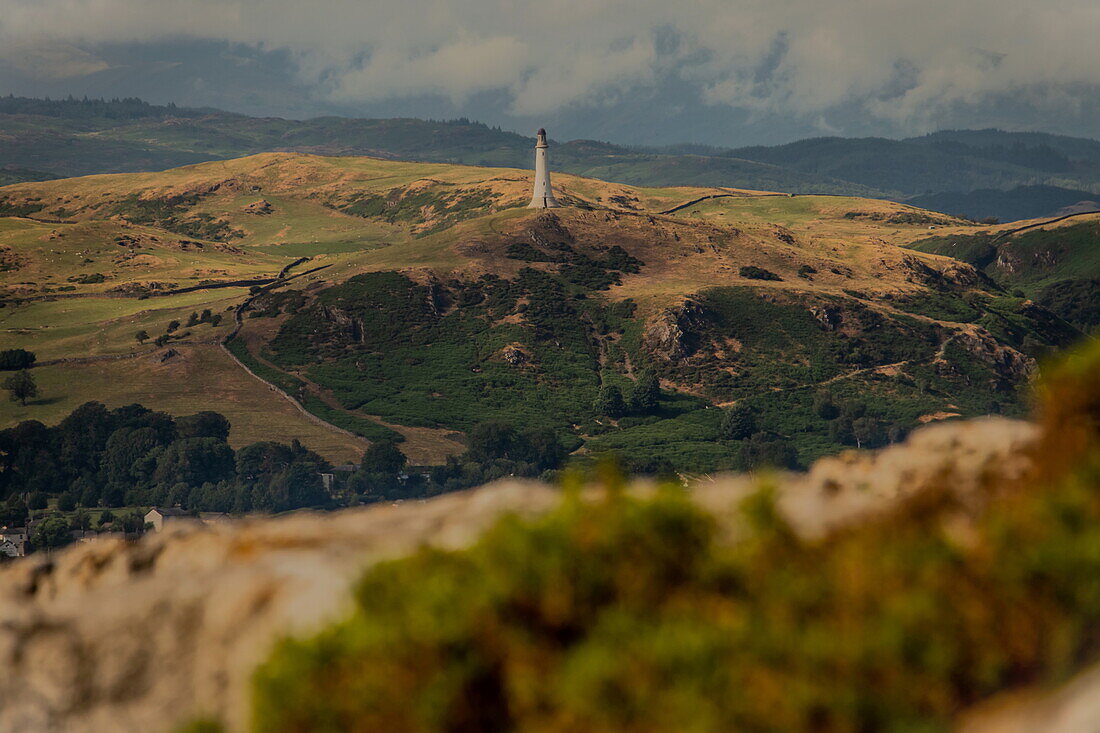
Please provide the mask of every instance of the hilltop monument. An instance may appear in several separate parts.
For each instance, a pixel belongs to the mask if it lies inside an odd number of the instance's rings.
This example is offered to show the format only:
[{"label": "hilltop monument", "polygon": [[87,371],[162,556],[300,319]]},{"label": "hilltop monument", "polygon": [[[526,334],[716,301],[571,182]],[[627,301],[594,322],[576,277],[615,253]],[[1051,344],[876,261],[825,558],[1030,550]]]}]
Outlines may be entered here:
[{"label": "hilltop monument", "polygon": [[535,150],[535,170],[533,198],[528,208],[557,208],[561,206],[554,196],[551,184],[547,160],[548,143],[545,129],[538,129]]}]

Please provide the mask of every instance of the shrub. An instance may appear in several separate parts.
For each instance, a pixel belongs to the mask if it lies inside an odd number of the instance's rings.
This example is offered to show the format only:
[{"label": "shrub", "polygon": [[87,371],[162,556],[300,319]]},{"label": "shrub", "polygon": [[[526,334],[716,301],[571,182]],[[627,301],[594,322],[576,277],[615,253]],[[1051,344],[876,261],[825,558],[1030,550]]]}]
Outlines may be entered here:
[{"label": "shrub", "polygon": [[612,418],[618,418],[623,416],[626,412],[626,405],[620,389],[614,385],[609,385],[601,388],[593,408],[595,414]]},{"label": "shrub", "polygon": [[392,441],[382,441],[372,444],[364,453],[361,463],[362,470],[373,473],[396,474],[404,468],[407,462],[407,458]]},{"label": "shrub", "polygon": [[630,412],[641,415],[652,414],[657,408],[660,395],[660,385],[657,377],[652,371],[646,371],[640,375],[631,393],[630,404]]},{"label": "shrub", "polygon": [[1044,474],[969,489],[965,512],[949,485],[915,495],[893,512],[817,539],[802,538],[782,518],[766,485],[742,502],[736,541],[724,540],[713,519],[669,485],[647,500],[626,495],[614,477],[604,477],[604,498],[584,500],[571,484],[559,509],[531,521],[507,516],[466,551],[421,550],[409,558],[374,565],[359,581],[352,615],[311,637],[282,641],[254,676],[253,722],[256,731],[343,730],[757,730],[947,730],[961,710],[1006,689],[1058,681],[1096,661],[1095,629],[1100,620],[1100,594],[1081,580],[1100,572],[1100,438],[1098,427],[1100,348],[1057,371],[1057,381],[1045,385],[1044,439],[1058,454],[1040,457]]},{"label": "shrub", "polygon": [[67,512],[73,511],[76,507],[76,497],[71,491],[65,491],[58,497],[57,506],[58,511]]},{"label": "shrub", "polygon": [[749,279],[773,281],[782,281],[781,277],[775,273],[753,265],[741,267],[739,271],[740,276]]},{"label": "shrub", "polygon": [[751,408],[745,405],[735,405],[725,410],[720,428],[721,437],[732,440],[742,440],[748,438],[756,432],[755,414]]}]

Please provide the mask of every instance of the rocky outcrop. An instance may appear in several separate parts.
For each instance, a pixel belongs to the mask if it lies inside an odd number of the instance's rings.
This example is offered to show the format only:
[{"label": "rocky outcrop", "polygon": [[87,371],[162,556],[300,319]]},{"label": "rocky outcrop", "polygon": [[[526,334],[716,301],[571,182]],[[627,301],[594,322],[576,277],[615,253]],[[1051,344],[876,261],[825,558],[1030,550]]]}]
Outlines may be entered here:
[{"label": "rocky outcrop", "polygon": [[840,309],[835,307],[820,305],[822,306],[814,305],[809,308],[809,312],[825,331],[833,331],[837,329],[843,321],[842,315]]},{"label": "rocky outcrop", "polygon": [[695,341],[693,330],[700,322],[702,315],[702,308],[696,303],[688,301],[678,306],[664,310],[646,324],[643,336],[643,343],[650,354],[659,359],[674,364],[688,356],[694,351]]},{"label": "rocky outcrop", "polygon": [[244,212],[252,215],[265,216],[274,213],[274,208],[270,202],[264,199],[259,200],[247,205],[243,209]]},{"label": "rocky outcrop", "polygon": [[976,328],[959,331],[953,338],[954,342],[972,355],[994,368],[999,375],[1011,381],[1017,381],[1028,378],[1037,368],[1036,361],[1013,348],[1000,343],[984,329]]},{"label": "rocky outcrop", "polygon": [[360,343],[364,340],[364,328],[362,320],[356,315],[338,307],[321,304],[318,309],[323,320],[333,325],[337,331],[343,333],[347,340]]},{"label": "rocky outcrop", "polygon": [[912,255],[905,255],[902,260],[902,267],[907,273],[905,280],[934,287],[942,288],[961,289],[989,285],[989,279],[973,266],[963,262],[954,262],[946,263],[939,269],[934,268],[922,260]]},{"label": "rocky outcrop", "polygon": [[[370,563],[406,554],[425,544],[450,548],[466,546],[503,513],[530,515],[548,510],[558,502],[558,491],[540,483],[511,481],[431,500],[321,514],[306,513],[211,526],[182,525],[129,544],[119,540],[95,541],[48,556],[33,556],[0,569],[0,729],[38,731],[167,731],[200,714],[226,719],[235,731],[246,725],[249,674],[277,637],[307,631],[346,612],[351,582]],[[937,425],[919,430],[904,444],[873,453],[851,453],[820,461],[808,473],[781,477],[779,505],[798,531],[812,537],[893,507],[899,499],[948,484],[964,499],[982,482],[1016,475],[1027,467],[1026,449],[1036,434],[1032,425],[1001,418]],[[732,476],[701,483],[692,489],[695,500],[733,530],[733,508],[756,484],[750,477]]]}]

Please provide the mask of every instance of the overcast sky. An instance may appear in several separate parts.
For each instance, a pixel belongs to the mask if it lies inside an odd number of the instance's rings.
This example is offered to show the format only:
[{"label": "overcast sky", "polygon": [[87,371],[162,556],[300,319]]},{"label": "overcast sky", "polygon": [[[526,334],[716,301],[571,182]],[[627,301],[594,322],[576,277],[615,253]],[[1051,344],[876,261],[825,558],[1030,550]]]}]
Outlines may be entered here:
[{"label": "overcast sky", "polygon": [[[264,84],[287,86],[285,110],[274,93],[261,111],[301,116],[303,104],[368,114],[391,111],[441,116],[458,111],[484,120],[520,124],[542,119],[558,120],[583,137],[586,115],[594,132],[631,129],[629,120],[652,113],[647,129],[664,141],[751,142],[758,138],[807,134],[916,134],[948,126],[995,126],[1100,135],[1095,116],[1100,80],[1100,3],[1095,0],[651,0],[543,0],[537,3],[489,0],[0,0],[0,81],[18,92],[96,91],[110,80],[112,92],[129,83],[148,97],[139,68],[125,58],[141,47],[146,71],[192,65],[194,48],[244,49],[245,64],[264,65]],[[156,89],[162,101],[201,102],[203,90],[232,100],[239,70],[230,65],[223,76],[205,69],[176,89]]]}]

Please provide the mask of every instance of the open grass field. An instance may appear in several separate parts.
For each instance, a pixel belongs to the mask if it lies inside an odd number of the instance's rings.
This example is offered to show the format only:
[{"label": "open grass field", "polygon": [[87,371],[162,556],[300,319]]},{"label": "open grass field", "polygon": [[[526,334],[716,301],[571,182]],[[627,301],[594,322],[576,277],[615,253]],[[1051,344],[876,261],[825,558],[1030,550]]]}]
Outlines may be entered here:
[{"label": "open grass field", "polygon": [[[36,353],[40,361],[67,358],[127,354],[152,348],[151,340],[166,332],[168,324],[174,320],[184,325],[191,313],[208,308],[224,317],[217,328],[205,323],[190,327],[181,326],[174,335],[190,332],[188,340],[212,343],[224,337],[231,327],[232,314],[227,312],[248,290],[239,288],[190,293],[174,296],[147,299],[91,297],[29,302],[0,309],[0,348],[25,348]],[[134,335],[144,329],[150,336],[150,342],[139,344]],[[212,292],[220,296],[217,300],[211,297]]]},{"label": "open grass field", "polygon": [[98,400],[111,408],[138,402],[150,408],[181,416],[208,409],[224,414],[232,424],[230,443],[236,447],[263,440],[273,440],[288,443],[295,439],[334,462],[357,461],[368,443],[336,432],[308,419],[286,400],[274,393],[264,384],[237,367],[217,345],[179,345],[173,347],[180,355],[162,363],[160,352],[123,360],[77,365],[58,365],[35,368],[34,375],[40,386],[41,397],[24,407],[6,400],[0,403],[0,424],[9,425],[29,418],[53,425],[85,401]]}]

